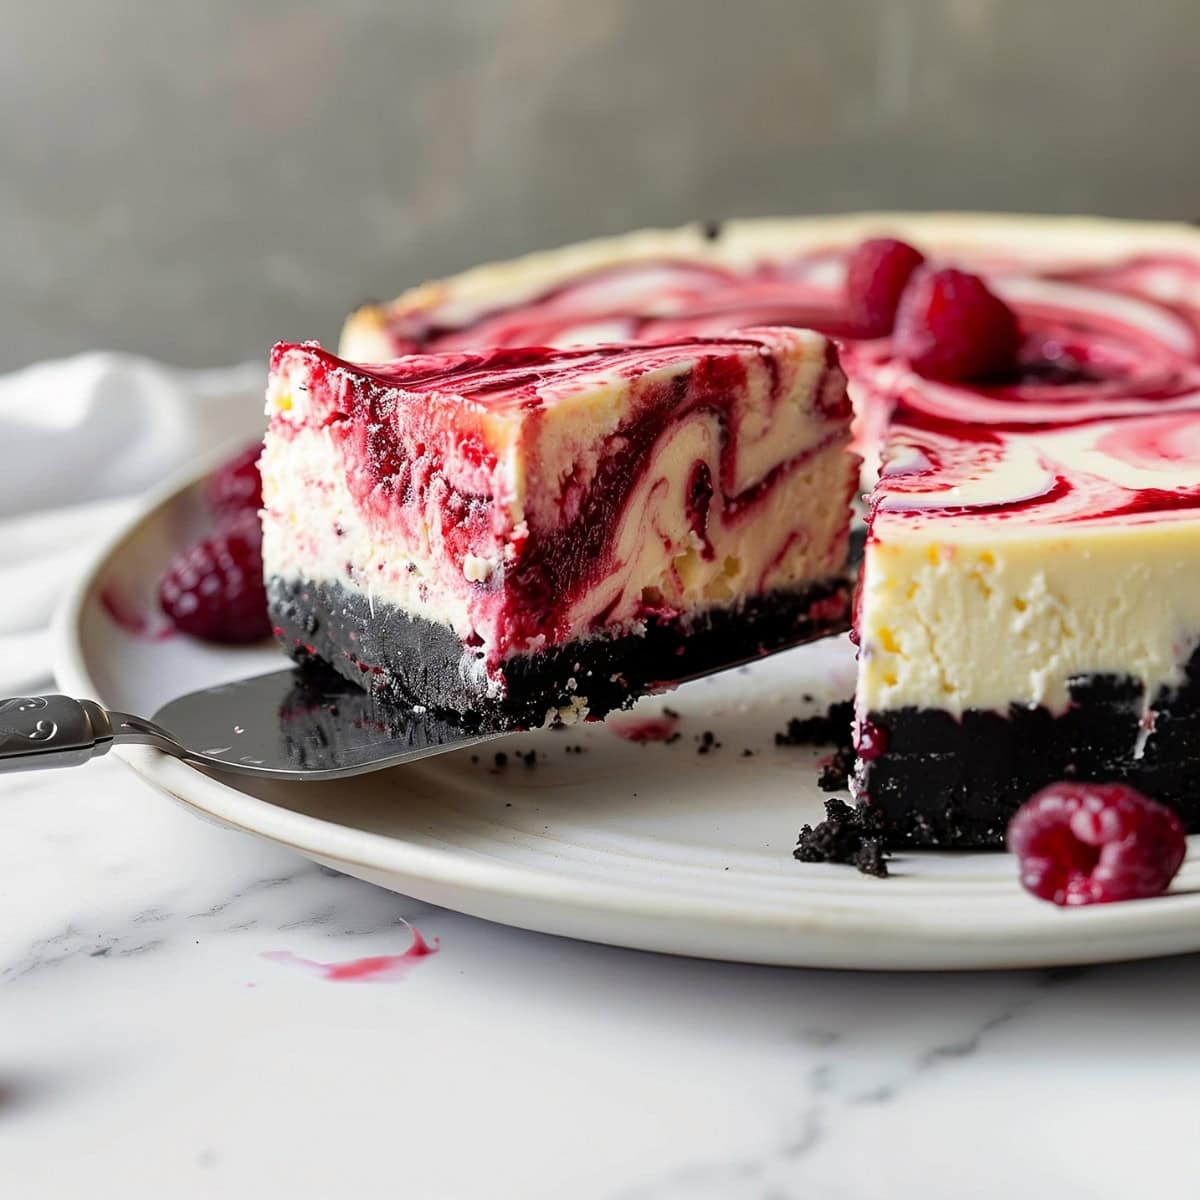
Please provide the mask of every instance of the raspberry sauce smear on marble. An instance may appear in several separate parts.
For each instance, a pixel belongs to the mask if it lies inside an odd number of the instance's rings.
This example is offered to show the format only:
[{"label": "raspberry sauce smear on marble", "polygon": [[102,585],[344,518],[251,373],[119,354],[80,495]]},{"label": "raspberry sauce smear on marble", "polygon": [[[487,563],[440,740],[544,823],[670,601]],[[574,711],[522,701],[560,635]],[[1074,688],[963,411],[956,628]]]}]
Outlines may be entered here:
[{"label": "raspberry sauce smear on marble", "polygon": [[270,962],[298,968],[330,982],[349,982],[372,983],[397,982],[405,978],[416,963],[439,952],[441,939],[434,938],[427,940],[415,926],[410,926],[413,941],[402,954],[370,956],[336,962],[322,962],[306,958],[284,950],[264,952],[261,957]]}]

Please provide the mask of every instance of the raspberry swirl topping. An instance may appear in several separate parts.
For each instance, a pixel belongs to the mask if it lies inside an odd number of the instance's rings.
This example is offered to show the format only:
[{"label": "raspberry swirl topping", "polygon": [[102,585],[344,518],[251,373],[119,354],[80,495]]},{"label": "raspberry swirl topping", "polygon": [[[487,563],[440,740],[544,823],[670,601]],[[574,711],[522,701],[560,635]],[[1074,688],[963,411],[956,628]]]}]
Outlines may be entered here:
[{"label": "raspberry swirl topping", "polygon": [[875,520],[903,517],[917,524],[935,515],[939,522],[1004,524],[1137,523],[1194,520],[1200,507],[1200,417],[1194,412],[1078,422],[1028,430],[989,429],[964,423],[929,422],[902,412],[892,427],[888,456],[874,500]]},{"label": "raspberry swirl topping", "polygon": [[[861,298],[848,295],[847,272],[854,278],[855,247],[829,247],[746,263],[661,259],[610,265],[575,275],[540,294],[473,308],[450,301],[391,314],[387,330],[397,353],[490,346],[575,345],[604,340],[716,336],[744,326],[768,324],[810,327],[838,339],[857,408],[857,445],[869,462],[879,454],[885,428],[895,420],[881,505],[887,511],[926,511],[935,506],[929,495],[952,489],[936,506],[991,514],[1026,512],[1035,500],[1054,521],[1119,512],[1133,518],[1196,505],[1195,479],[1180,467],[1197,460],[1186,416],[1200,410],[1200,257],[1162,250],[1085,264],[955,249],[941,258],[920,245],[930,270],[951,265],[977,272],[1018,317],[1021,339],[1014,365],[997,376],[960,383],[925,378],[911,367],[894,335],[862,337]],[[1108,423],[1124,416],[1148,419],[1117,428]],[[1141,469],[1131,474],[1129,455],[1137,454]]]}]

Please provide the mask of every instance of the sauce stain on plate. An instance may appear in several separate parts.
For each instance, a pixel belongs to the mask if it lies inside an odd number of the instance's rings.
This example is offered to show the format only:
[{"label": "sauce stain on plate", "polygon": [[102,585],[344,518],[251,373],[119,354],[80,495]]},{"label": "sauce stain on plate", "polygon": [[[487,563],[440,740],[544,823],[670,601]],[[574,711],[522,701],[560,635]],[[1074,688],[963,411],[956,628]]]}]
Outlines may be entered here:
[{"label": "sauce stain on plate", "polygon": [[676,730],[678,725],[678,717],[671,715],[653,717],[629,717],[617,716],[609,718],[607,725],[611,732],[624,740],[639,743],[667,741]]}]

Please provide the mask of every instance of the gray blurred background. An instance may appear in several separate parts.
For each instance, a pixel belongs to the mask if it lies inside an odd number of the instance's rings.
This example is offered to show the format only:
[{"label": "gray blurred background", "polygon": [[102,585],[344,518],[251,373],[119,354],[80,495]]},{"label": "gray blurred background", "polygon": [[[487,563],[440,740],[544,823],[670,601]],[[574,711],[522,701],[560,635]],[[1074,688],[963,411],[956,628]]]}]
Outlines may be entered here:
[{"label": "gray blurred background", "polygon": [[0,280],[0,369],[83,349],[113,346],[197,366],[260,357],[275,338],[333,340],[350,305],[473,263],[602,232],[700,217],[809,212],[882,206],[989,208],[1191,218],[1200,215],[1200,164],[1194,128],[1200,101],[1200,4],[1195,0],[437,0],[344,0],[320,4],[249,0],[0,0]]}]

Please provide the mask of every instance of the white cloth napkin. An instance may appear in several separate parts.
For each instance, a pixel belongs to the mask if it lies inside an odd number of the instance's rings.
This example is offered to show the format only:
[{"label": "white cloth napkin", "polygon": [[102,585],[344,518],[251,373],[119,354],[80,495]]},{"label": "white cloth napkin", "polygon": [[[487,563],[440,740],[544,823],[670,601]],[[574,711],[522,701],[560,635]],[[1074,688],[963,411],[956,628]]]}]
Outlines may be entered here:
[{"label": "white cloth napkin", "polygon": [[0,378],[0,697],[48,684],[50,675],[48,627],[56,601],[70,577],[87,563],[97,544],[136,508],[141,494],[216,445],[252,440],[262,430],[264,367],[255,363],[222,370],[190,371],[171,368],[138,357],[106,353],[93,353],[36,365]]}]

